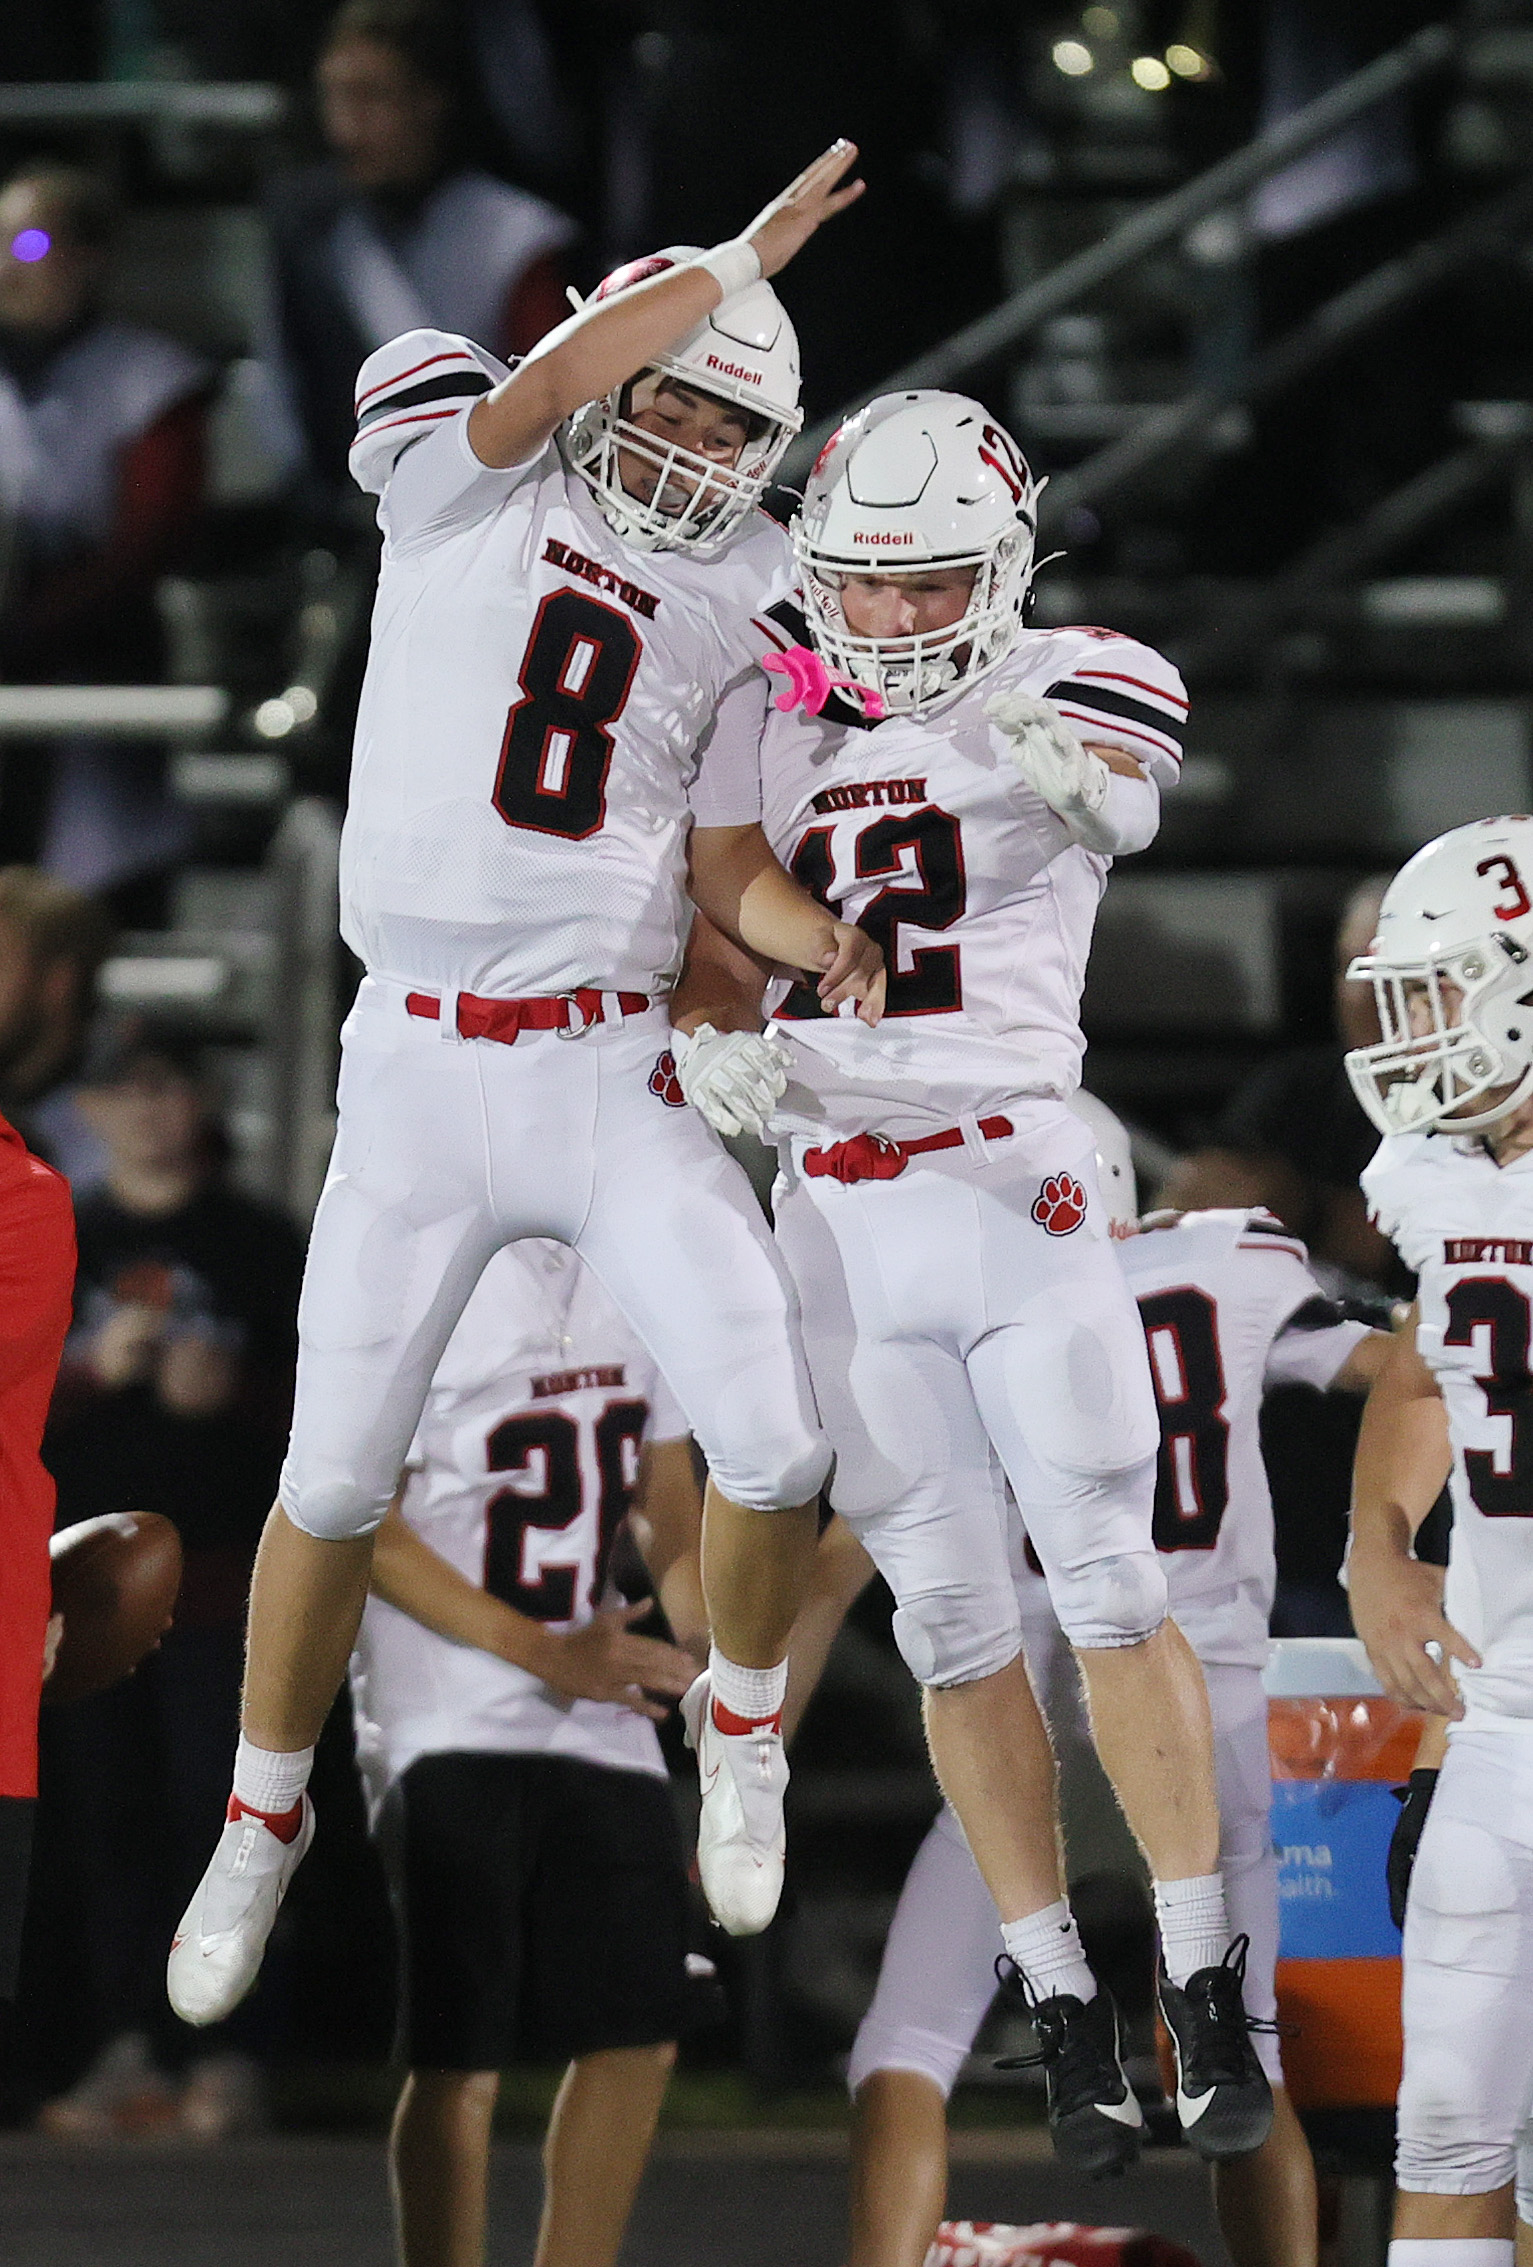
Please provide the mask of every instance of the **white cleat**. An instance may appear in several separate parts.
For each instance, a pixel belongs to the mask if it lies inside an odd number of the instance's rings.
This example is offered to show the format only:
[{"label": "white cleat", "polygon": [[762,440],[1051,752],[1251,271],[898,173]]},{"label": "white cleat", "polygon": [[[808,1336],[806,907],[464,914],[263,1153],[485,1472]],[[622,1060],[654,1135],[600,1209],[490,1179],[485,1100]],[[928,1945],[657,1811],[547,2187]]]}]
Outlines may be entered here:
[{"label": "white cleat", "polygon": [[167,1966],[167,1991],[173,2011],[189,2025],[203,2026],[223,2020],[244,1998],[256,1981],[268,1938],[292,1878],[312,1842],[315,1825],[313,1805],[305,1793],[300,1832],[286,1844],[258,1819],[245,1815],[227,1822],[213,1857],[176,1931]]},{"label": "white cleat", "polygon": [[781,1733],[763,1729],[737,1734],[721,1732],[714,1719],[710,1681],[706,1671],[696,1679],[680,1703],[687,1739],[697,1756],[702,1801],[698,1834],[698,1866],[703,1891],[716,1922],[733,1937],[760,1934],[773,1919],[781,1895],[785,1862],[783,1803],[789,1772]]}]

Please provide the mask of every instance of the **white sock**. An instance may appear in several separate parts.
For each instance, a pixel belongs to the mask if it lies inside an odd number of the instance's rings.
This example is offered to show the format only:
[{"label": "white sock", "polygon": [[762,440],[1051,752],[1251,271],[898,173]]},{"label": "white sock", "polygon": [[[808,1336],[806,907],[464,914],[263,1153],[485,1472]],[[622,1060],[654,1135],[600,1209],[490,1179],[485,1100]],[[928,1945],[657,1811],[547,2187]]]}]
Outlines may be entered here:
[{"label": "white sock", "polygon": [[1031,1992],[1040,1999],[1067,1992],[1088,2003],[1096,1994],[1097,1984],[1085,1957],[1075,1921],[1066,1901],[1062,1899],[1035,1913],[1001,1926],[1006,1953],[1022,1973]]},{"label": "white sock", "polygon": [[1172,1984],[1183,1987],[1194,1972],[1220,1964],[1231,1941],[1221,1872],[1205,1876],[1152,1884],[1163,1960]]},{"label": "white sock", "polygon": [[1515,2247],[1512,2239],[1473,2238],[1397,2239],[1391,2241],[1388,2247],[1388,2267],[1513,2267]]},{"label": "white sock", "polygon": [[732,1662],[715,1647],[710,1646],[708,1669],[713,1699],[726,1711],[750,1724],[766,1722],[780,1715],[786,1692],[788,1663],[786,1659],[770,1668],[763,1669],[748,1667]]},{"label": "white sock", "polygon": [[241,1734],[237,1745],[233,1782],[233,1795],[243,1806],[272,1816],[290,1811],[305,1790],[312,1770],[315,1750],[312,1746],[298,1751],[271,1751],[255,1745]]}]

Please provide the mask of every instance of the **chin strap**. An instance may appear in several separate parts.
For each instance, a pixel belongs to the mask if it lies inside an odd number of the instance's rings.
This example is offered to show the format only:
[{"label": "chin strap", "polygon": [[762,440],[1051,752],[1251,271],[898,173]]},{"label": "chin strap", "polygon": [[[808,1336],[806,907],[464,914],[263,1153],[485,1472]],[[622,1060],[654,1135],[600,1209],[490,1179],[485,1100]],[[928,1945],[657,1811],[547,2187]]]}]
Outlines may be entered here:
[{"label": "chin strap", "polygon": [[881,722],[887,713],[883,694],[846,675],[830,671],[819,655],[802,643],[783,651],[763,655],[761,665],[767,672],[783,674],[789,682],[774,698],[773,706],[785,714],[801,704],[807,715],[819,715],[833,691],[856,697],[866,718]]}]

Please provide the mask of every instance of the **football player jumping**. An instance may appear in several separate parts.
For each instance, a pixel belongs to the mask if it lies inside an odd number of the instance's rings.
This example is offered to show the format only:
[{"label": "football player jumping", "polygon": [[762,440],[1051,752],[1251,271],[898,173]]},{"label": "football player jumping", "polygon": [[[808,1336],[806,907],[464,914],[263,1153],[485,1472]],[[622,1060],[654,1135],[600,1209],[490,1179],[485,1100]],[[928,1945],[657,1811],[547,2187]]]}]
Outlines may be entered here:
[{"label": "football player jumping", "polygon": [[313,1831],[306,1786],[313,1743],[344,1672],[366,1594],[373,1547],[442,1349],[492,1253],[522,1236],[551,1236],[579,1250],[672,1384],[712,1469],[704,1570],[716,1650],[692,1710],[704,1788],[701,1870],[716,1915],[742,1933],[765,1926],[780,1887],[782,1766],[776,1733],[788,1629],[816,1541],[816,1499],[829,1462],[797,1336],[793,1292],[743,1177],[694,1113],[670,1106],[664,998],[680,960],[686,890],[744,944],[802,969],[828,1002],[876,1015],[883,982],[877,948],[782,873],[759,828],[760,634],[748,622],[792,584],[786,537],[753,506],[797,423],[797,355],[786,314],[764,280],[860,191],[844,141],[811,166],[738,239],[701,254],[677,251],[621,272],[511,373],[466,339],[418,331],[376,352],[360,371],[353,474],[378,500],[385,545],[341,851],[342,931],[368,970],[344,1035],[337,1141],[307,1256],[293,1437],[255,1571],[243,1723],[228,1824],[171,1949],[169,1995],[186,2021],[218,2021],[251,1986],[275,1912]]},{"label": "football player jumping", "polygon": [[[1419,1278],[1418,1304],[1370,1398],[1358,1446],[1350,1568],[1352,1614],[1381,1681],[1394,1698],[1450,1719],[1447,1750],[1415,1858],[1403,1932],[1405,2059],[1398,2107],[1397,2198],[1390,2267],[1512,2267],[1518,2147],[1533,2109],[1533,1401],[1533,868],[1533,817],[1507,816],[1456,828],[1409,860],[1384,895],[1374,947],[1349,973],[1373,979],[1383,1038],[1346,1058],[1359,1099],[1385,1137],[1362,1182],[1375,1219]],[[1441,1571],[1414,1560],[1410,1536],[1447,1470],[1453,1506],[1447,1610],[1461,1600],[1474,1643],[1446,1616]]]},{"label": "football player jumping", "polygon": [[[1273,1516],[1258,1433],[1263,1392],[1277,1382],[1363,1392],[1381,1368],[1390,1336],[1344,1319],[1310,1274],[1303,1248],[1265,1211],[1233,1210],[1161,1215],[1138,1232],[1132,1159],[1125,1130],[1098,1102],[1077,1098],[1097,1136],[1099,1181],[1147,1339],[1161,1427],[1153,1534],[1166,1569],[1172,1614],[1201,1662],[1213,1717],[1224,1875],[1232,1923],[1251,1941],[1245,1993],[1252,2015],[1272,2025],[1278,1940],[1278,1894],[1262,1677],[1275,1579]],[[945,2103],[995,1993],[995,1908],[946,1806],[916,1856],[892,1924],[876,1992],[852,2051],[847,2083],[855,2101],[851,2267],[920,2267],[942,2214],[946,2184]],[[1274,2090],[1274,2130],[1250,2157],[1212,2167],[1219,2222],[1235,2267],[1314,2267],[1318,2238],[1313,2161],[1285,2090],[1274,2025],[1254,2043]],[[1018,1570],[1018,1595],[1034,1688],[1074,1712],[1045,1584],[1032,1570]]]},{"label": "football player jumping", "polygon": [[837,1461],[833,1500],[895,1591],[897,1642],[925,1692],[933,1762],[1004,1922],[1004,1944],[1040,2007],[1051,2056],[1055,2140],[1081,2161],[1105,2169],[1138,2148],[1139,2114],[1120,2067],[1114,2009],[1094,1983],[1061,1891],[1053,1821],[1053,1759],[1023,1661],[1003,1471],[1047,1575],[1054,1611],[1082,1660],[1097,1747],[1151,1864],[1164,1958],[1160,1998],[1180,2056],[1179,2109],[1195,2148],[1216,2159],[1259,2148],[1272,2121],[1270,2088],[1251,2047],[1225,1908],[1208,1703],[1195,1657],[1171,1621],[1151,1528],[1159,1431],[1142,1330],[1109,1237],[1088,1129],[1068,1108],[1083,1050],[1078,1001],[1110,856],[1146,847],[1157,829],[1160,785],[1176,778],[1186,697],[1163,658],[1108,630],[1027,630],[1037,490],[1015,445],[977,402],[942,392],[881,397],[841,429],[815,468],[794,530],[802,610],[776,609],[766,668],[783,685],[761,749],[766,832],[793,874],[885,945],[889,992],[879,1030],[859,1030],[800,982],[775,985],[772,1037],[755,1036],[760,973],[703,937],[677,1003],[682,1084],[721,1127],[770,1118],[781,1152],[776,1229],[800,1294],[811,1373]]}]

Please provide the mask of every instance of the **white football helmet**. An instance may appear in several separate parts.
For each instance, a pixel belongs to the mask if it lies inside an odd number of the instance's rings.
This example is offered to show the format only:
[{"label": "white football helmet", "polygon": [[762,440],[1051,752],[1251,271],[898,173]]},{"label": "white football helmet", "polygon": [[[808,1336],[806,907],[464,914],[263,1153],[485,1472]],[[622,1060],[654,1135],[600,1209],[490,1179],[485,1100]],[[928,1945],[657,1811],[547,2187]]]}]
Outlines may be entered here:
[{"label": "white football helmet", "polygon": [[1096,1161],[1099,1186],[1108,1213],[1110,1233],[1118,1239],[1136,1232],[1139,1212],[1137,1182],[1129,1133],[1115,1113],[1095,1096],[1081,1089],[1070,1098],[1069,1109],[1091,1129],[1096,1143]]},{"label": "white football helmet", "polygon": [[[717,550],[762,497],[785,450],[802,424],[798,342],[788,315],[769,284],[760,280],[718,305],[699,327],[628,383],[577,411],[562,429],[561,444],[567,466],[590,487],[606,519],[627,545],[641,551],[672,549],[703,556]],[[751,428],[736,463],[729,466],[667,442],[630,421],[634,390],[661,373],[747,412]],[[616,270],[598,286],[593,299],[604,299],[696,256],[698,247],[676,246]],[[646,503],[624,489],[618,463],[620,450],[639,458],[657,474],[653,498]],[[661,505],[667,494],[686,499],[668,512]]]},{"label": "white football helmet", "polygon": [[1348,978],[1372,980],[1383,1039],[1348,1052],[1345,1064],[1363,1110],[1385,1135],[1436,1129],[1468,1134],[1495,1124],[1533,1092],[1533,817],[1514,815],[1478,821],[1452,830],[1414,854],[1383,896],[1373,948],[1348,966]]},{"label": "white football helmet", "polygon": [[[924,390],[877,398],[838,430],[817,460],[791,531],[800,570],[804,609],[814,647],[831,669],[881,695],[888,712],[919,713],[944,696],[983,677],[1003,660],[1018,636],[1034,565],[1038,484],[1014,442],[978,402],[954,393]],[[847,575],[886,574],[936,565],[976,568],[972,600],[960,621],[937,632],[896,639],[859,635],[848,628],[839,599]]]}]

